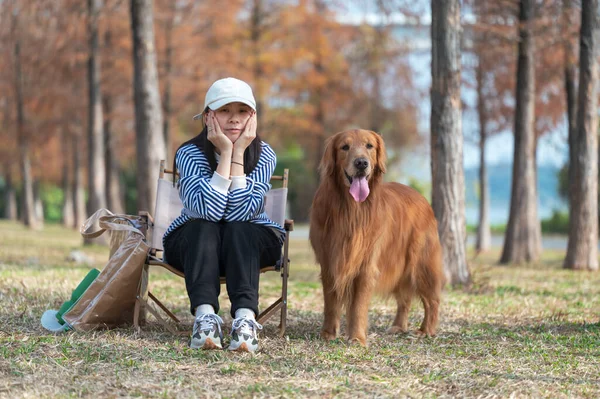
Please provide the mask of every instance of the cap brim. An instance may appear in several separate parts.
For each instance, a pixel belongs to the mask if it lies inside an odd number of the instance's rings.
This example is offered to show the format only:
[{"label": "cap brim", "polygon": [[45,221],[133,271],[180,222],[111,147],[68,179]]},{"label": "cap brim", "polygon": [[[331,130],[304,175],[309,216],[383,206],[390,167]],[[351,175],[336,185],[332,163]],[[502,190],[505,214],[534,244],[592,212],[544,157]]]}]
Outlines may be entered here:
[{"label": "cap brim", "polygon": [[[245,98],[239,97],[230,97],[218,100],[206,106],[214,111],[218,109],[227,104],[235,102],[240,102],[247,105],[256,111],[256,104],[252,102]],[[204,113],[200,113],[193,116],[193,120],[201,120]]]},{"label": "cap brim", "polygon": [[56,316],[58,310],[48,310],[44,312],[41,318],[41,325],[46,329],[53,332],[62,332],[68,330],[68,324],[61,325]]},{"label": "cap brim", "polygon": [[217,100],[212,103],[207,105],[211,110],[216,110],[227,104],[235,102],[240,102],[247,105],[253,109],[254,110],[256,110],[256,104],[246,98],[234,96],[233,97],[229,97]]}]

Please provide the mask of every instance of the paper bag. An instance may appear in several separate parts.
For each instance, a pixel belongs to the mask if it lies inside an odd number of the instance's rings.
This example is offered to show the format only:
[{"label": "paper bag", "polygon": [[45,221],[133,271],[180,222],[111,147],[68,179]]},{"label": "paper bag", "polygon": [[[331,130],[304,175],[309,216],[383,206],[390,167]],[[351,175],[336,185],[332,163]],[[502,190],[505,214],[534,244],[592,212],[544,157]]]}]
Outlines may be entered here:
[{"label": "paper bag", "polygon": [[[101,328],[109,328],[132,324],[136,299],[140,286],[148,278],[143,278],[144,266],[149,248],[144,239],[142,218],[129,215],[115,215],[105,209],[100,209],[85,222],[80,231],[83,236],[89,238],[97,237],[109,230],[112,236],[111,241],[110,257],[108,262],[96,278],[69,311],[62,316],[65,321],[72,329],[86,331]],[[94,231],[96,224],[100,229]]]}]

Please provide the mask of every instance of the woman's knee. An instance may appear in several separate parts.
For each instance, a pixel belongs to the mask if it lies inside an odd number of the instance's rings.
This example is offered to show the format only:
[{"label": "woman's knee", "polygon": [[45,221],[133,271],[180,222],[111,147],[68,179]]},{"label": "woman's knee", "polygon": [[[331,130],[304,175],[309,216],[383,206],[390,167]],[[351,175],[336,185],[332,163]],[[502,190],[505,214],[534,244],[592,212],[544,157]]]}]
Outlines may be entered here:
[{"label": "woman's knee", "polygon": [[213,243],[217,244],[221,241],[220,227],[219,223],[217,223],[201,219],[195,219],[188,222],[184,235],[188,244],[193,245]]},{"label": "woman's knee", "polygon": [[243,239],[246,241],[252,237],[252,224],[249,222],[228,222],[223,225],[223,241],[228,242],[235,241],[239,239]]}]

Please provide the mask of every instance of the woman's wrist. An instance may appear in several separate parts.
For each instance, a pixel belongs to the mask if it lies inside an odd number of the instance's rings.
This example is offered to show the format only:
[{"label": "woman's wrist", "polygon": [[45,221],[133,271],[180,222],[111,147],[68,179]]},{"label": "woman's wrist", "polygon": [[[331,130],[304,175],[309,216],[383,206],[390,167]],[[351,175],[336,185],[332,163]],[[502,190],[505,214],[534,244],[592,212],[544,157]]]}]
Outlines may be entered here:
[{"label": "woman's wrist", "polygon": [[232,158],[233,151],[229,149],[225,150],[222,150],[219,155],[221,160],[231,160]]},{"label": "woman's wrist", "polygon": [[243,165],[244,157],[244,151],[236,151],[234,150],[231,157],[231,162],[234,163],[239,163]]}]

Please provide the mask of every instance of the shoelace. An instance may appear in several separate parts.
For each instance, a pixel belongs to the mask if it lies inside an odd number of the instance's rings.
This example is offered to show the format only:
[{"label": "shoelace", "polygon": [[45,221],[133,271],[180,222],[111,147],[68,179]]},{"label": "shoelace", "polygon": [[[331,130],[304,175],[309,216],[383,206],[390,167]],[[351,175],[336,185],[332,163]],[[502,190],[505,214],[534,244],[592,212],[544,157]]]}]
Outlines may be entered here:
[{"label": "shoelace", "polygon": [[258,323],[255,319],[245,318],[247,317],[243,317],[239,318],[233,320],[232,327],[232,333],[237,330],[239,335],[240,334],[253,335],[254,332],[253,329],[254,328],[262,330],[262,325]]},{"label": "shoelace", "polygon": [[195,320],[195,322],[200,324],[199,329],[203,331],[208,330],[213,328],[214,324],[219,323],[219,325],[223,323],[223,321],[219,315],[215,314],[202,314],[198,316],[197,316]]}]

